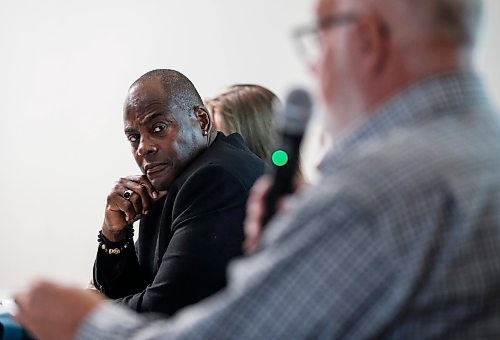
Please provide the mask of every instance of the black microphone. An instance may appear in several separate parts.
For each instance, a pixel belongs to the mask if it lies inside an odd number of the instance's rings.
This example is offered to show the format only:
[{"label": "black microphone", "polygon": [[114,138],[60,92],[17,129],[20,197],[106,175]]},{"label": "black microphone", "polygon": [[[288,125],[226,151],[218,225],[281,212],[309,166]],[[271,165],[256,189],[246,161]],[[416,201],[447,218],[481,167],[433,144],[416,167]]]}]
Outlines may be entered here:
[{"label": "black microphone", "polygon": [[276,125],[281,137],[281,144],[278,150],[273,153],[272,158],[273,165],[271,169],[272,184],[267,194],[265,201],[265,212],[263,225],[267,224],[276,211],[276,204],[281,197],[292,192],[295,178],[299,164],[300,147],[306,127],[312,111],[312,101],[308,92],[302,89],[296,89],[291,91],[287,97],[283,108],[275,107],[274,113]]}]

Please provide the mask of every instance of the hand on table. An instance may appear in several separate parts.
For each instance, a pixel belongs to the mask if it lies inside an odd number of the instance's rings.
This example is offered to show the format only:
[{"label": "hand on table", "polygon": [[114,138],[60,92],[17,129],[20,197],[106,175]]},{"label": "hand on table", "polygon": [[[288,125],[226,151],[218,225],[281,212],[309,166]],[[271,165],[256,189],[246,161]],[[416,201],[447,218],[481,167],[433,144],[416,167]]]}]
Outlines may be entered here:
[{"label": "hand on table", "polygon": [[18,310],[14,318],[18,322],[32,333],[37,338],[43,340],[48,340],[73,339],[79,326],[92,310],[98,307],[105,299],[101,294],[92,291],[76,288],[67,287],[44,281],[40,281],[33,284],[27,292],[20,293],[16,295],[15,300],[17,304]]}]

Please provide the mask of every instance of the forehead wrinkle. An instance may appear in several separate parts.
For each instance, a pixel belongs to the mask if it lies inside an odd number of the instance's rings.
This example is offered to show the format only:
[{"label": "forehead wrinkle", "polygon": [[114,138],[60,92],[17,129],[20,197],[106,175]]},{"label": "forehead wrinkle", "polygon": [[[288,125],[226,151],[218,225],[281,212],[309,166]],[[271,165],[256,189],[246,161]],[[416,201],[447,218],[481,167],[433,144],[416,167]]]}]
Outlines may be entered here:
[{"label": "forehead wrinkle", "polygon": [[165,100],[161,99],[156,99],[142,98],[134,96],[133,98],[129,98],[126,104],[126,110],[132,109],[138,117],[145,116],[155,112],[159,112],[159,111],[164,113],[168,112],[168,104],[165,104]]},{"label": "forehead wrinkle", "polygon": [[[125,112],[125,116],[128,116],[127,110],[132,109],[135,113],[135,118],[133,119],[138,121],[140,125],[144,125],[157,117],[162,115],[167,116],[167,113],[162,110],[158,110],[158,106],[163,104],[158,100],[153,100],[149,101],[147,105],[143,106],[140,100],[134,100],[133,102],[131,99],[127,105],[128,107]],[[135,129],[129,126],[126,126],[125,132],[137,131]],[[127,124],[127,119],[125,119],[125,124]]]},{"label": "forehead wrinkle", "polygon": [[153,98],[153,99],[135,96],[133,97],[128,99],[127,106],[130,107],[144,111],[148,111],[151,110],[151,106],[155,106],[164,105],[164,100],[158,99]]},{"label": "forehead wrinkle", "polygon": [[141,119],[139,119],[139,123],[142,125],[144,125],[150,121],[151,121],[159,116],[167,116],[167,114],[163,112],[154,112],[152,113],[147,114]]}]

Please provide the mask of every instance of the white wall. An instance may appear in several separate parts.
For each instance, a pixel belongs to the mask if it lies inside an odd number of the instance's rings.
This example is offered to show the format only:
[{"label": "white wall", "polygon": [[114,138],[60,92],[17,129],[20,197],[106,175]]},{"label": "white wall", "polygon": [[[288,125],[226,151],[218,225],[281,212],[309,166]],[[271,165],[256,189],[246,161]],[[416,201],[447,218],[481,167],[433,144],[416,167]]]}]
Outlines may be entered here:
[{"label": "white wall", "polygon": [[[204,97],[211,96],[228,85],[239,82],[254,82],[269,87],[281,96],[294,84],[311,84],[311,80],[293,48],[290,37],[291,28],[311,20],[314,0],[194,0],[172,1],[92,0],[82,1],[60,0],[1,0],[0,5],[0,110],[1,124],[0,145],[0,289],[18,289],[34,277],[41,275],[81,284],[88,282],[96,249],[96,236],[102,221],[106,195],[119,177],[138,173],[122,131],[121,106],[127,89],[131,82],[148,70],[167,67],[180,70],[190,78]],[[498,40],[500,3],[496,0],[488,0],[487,17],[478,62],[500,103],[500,73],[495,64],[495,53],[500,50]]]},{"label": "white wall", "polygon": [[481,38],[478,46],[476,60],[477,68],[484,77],[497,108],[500,108],[500,69],[499,62],[500,42],[500,1],[496,0],[483,0],[484,4],[485,13],[483,25],[481,33]]}]

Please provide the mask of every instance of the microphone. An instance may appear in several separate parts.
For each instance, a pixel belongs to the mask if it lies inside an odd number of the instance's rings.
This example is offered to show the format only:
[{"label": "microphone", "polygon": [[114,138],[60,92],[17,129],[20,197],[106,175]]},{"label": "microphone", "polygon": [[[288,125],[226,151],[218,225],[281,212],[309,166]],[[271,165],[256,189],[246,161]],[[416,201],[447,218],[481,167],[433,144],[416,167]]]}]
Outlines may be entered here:
[{"label": "microphone", "polygon": [[275,122],[281,138],[281,143],[280,148],[273,153],[272,158],[273,165],[271,169],[272,184],[267,194],[265,201],[265,213],[263,222],[263,226],[269,221],[276,211],[276,204],[281,197],[293,191],[294,180],[299,164],[300,147],[306,127],[312,111],[312,101],[308,92],[302,89],[294,89],[288,95],[286,99],[285,104],[282,108],[275,107],[274,112]]}]

